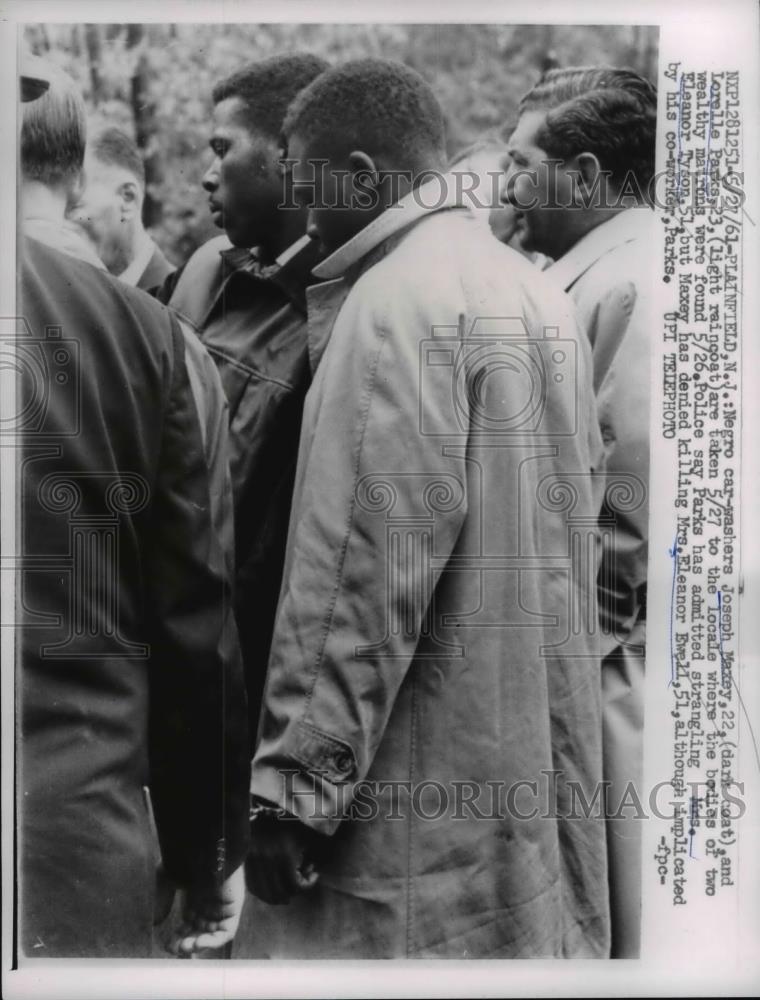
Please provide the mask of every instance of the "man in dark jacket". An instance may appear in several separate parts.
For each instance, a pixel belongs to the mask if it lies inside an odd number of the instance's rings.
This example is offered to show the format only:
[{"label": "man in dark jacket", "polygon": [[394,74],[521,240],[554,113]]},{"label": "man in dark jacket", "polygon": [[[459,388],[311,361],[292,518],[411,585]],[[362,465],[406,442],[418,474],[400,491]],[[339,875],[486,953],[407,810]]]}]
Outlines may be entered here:
[{"label": "man in dark jacket", "polygon": [[218,367],[230,407],[230,464],[235,508],[236,612],[247,685],[250,739],[254,741],[282,571],[303,403],[310,382],[305,295],[318,254],[316,245],[304,236],[306,216],[290,199],[279,161],[281,125],[290,101],[328,65],[313,55],[294,54],[251,64],[214,87],[213,161],[202,181],[214,220],[227,234],[202,246],[181,270],[170,277],[157,295],[195,328]]},{"label": "man in dark jacket", "polygon": [[[184,923],[174,938],[179,953],[224,944],[235,933],[241,902],[241,864],[247,844],[248,765],[243,686],[224,545],[214,521],[206,452],[186,359],[186,340],[171,313],[93,266],[26,236],[21,243],[20,293],[21,313],[13,355],[19,376],[15,426],[19,447],[18,720],[20,947],[27,957],[150,957],[154,894],[153,838],[142,787],[150,787],[164,867],[170,879],[185,890]],[[54,76],[45,96],[25,107],[21,139],[22,171],[26,189],[45,218],[37,230],[54,229],[76,189],[84,151],[84,106],[71,81]]]}]

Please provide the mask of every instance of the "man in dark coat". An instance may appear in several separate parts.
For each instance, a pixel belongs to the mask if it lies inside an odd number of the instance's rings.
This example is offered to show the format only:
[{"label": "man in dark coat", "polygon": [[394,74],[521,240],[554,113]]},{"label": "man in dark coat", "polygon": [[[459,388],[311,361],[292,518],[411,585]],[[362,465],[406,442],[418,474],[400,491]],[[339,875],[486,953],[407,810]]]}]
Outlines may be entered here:
[{"label": "man in dark coat", "polygon": [[[184,925],[176,932],[175,947],[180,953],[226,943],[235,931],[241,902],[241,865],[247,842],[248,761],[243,681],[231,606],[227,553],[214,519],[204,438],[188,373],[185,337],[170,312],[88,263],[25,236],[20,246],[20,314],[14,356],[19,375],[15,427],[19,447],[18,736],[20,947],[27,957],[150,957],[155,863],[150,815],[142,789],[150,787],[164,868],[172,882],[184,889]],[[53,230],[75,192],[84,152],[84,107],[71,82],[54,75],[48,92],[24,109],[21,150],[24,191],[42,217],[38,230]],[[25,219],[36,210],[25,204]]]},{"label": "man in dark coat", "polygon": [[255,737],[283,564],[303,403],[311,378],[308,357],[305,291],[318,258],[317,246],[305,236],[306,213],[290,200],[280,164],[280,131],[288,103],[328,65],[322,60],[309,54],[291,54],[250,64],[215,86],[211,147],[215,156],[202,181],[215,223],[227,233],[203,245],[181,270],[170,276],[157,295],[195,328],[216,363],[230,407],[230,465],[235,511],[236,613],[247,685],[250,736]]}]

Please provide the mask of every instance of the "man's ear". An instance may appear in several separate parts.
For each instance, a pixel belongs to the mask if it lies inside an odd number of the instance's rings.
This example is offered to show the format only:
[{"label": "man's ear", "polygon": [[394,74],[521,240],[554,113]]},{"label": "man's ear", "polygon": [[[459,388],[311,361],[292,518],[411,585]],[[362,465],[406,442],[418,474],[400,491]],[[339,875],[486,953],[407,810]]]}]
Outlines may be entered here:
[{"label": "man's ear", "polygon": [[348,163],[350,171],[354,174],[360,174],[366,186],[377,188],[379,186],[380,180],[380,171],[374,159],[368,154],[358,150],[350,153],[348,157]]},{"label": "man's ear", "polygon": [[575,166],[580,184],[584,187],[586,192],[592,192],[598,182],[598,179],[602,169],[598,159],[595,154],[588,152],[584,152],[575,157]]},{"label": "man's ear", "polygon": [[126,180],[119,187],[118,191],[120,202],[121,218],[125,220],[139,216],[141,207],[141,194],[139,186],[136,181]]}]

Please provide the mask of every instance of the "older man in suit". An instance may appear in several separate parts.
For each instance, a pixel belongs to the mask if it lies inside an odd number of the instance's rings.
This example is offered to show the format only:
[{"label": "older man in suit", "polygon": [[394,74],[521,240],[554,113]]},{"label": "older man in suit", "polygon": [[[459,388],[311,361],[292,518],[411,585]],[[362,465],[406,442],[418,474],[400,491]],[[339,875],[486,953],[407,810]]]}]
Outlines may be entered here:
[{"label": "older man in suit", "polygon": [[654,328],[652,313],[654,216],[647,194],[654,170],[657,93],[650,83],[632,71],[594,67],[553,69],[521,100],[519,121],[508,142],[506,199],[518,210],[518,229],[524,249],[544,253],[555,260],[546,275],[573,298],[592,349],[599,418],[607,454],[607,489],[601,518],[605,543],[598,590],[603,647],[604,739],[605,779],[610,782],[608,837],[613,957],[637,957],[639,948],[641,840],[639,820],[615,815],[631,782],[641,797],[648,532],[650,339]]}]

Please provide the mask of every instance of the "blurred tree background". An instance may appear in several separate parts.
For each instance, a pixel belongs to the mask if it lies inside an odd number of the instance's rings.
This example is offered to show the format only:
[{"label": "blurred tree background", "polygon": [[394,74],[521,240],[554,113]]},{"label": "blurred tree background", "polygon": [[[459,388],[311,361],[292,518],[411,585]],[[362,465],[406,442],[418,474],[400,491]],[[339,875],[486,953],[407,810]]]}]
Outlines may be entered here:
[{"label": "blurred tree background", "polygon": [[594,26],[465,24],[100,24],[26,24],[23,37],[31,51],[56,63],[80,83],[94,129],[106,124],[120,126],[136,139],[145,160],[147,183],[145,221],[155,239],[175,263],[182,263],[198,245],[218,232],[210,221],[200,180],[211,158],[208,143],[212,85],[247,62],[283,52],[311,51],[335,62],[366,55],[398,59],[420,72],[435,89],[447,116],[449,153],[453,154],[487,134],[514,121],[519,99],[550,66],[601,64],[631,67],[656,82],[658,28],[641,26]]}]

